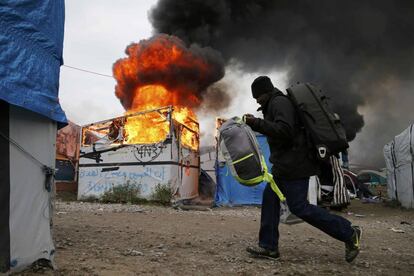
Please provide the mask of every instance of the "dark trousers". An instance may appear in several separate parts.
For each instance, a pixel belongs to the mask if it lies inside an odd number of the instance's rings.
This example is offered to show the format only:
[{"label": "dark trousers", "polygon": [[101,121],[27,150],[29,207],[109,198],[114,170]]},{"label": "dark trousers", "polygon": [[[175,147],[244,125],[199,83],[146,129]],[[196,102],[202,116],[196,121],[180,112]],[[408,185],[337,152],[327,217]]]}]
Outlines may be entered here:
[{"label": "dark trousers", "polygon": [[[341,241],[346,242],[350,240],[353,233],[350,222],[344,218],[330,213],[326,210],[309,203],[307,198],[309,182],[309,178],[294,180],[279,180],[275,179],[276,183],[284,194],[287,200],[287,204],[291,212],[301,219],[324,232],[332,237]],[[278,246],[279,233],[278,228],[280,216],[280,201],[268,183],[263,193],[263,197],[261,211],[261,223],[259,235],[259,246],[271,250],[276,250]]]}]

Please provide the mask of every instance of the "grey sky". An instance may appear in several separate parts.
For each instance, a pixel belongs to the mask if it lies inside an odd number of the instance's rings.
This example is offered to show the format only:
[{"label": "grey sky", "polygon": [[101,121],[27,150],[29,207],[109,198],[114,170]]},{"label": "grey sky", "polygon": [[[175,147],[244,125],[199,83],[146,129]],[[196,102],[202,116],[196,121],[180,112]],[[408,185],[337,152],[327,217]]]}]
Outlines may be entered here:
[{"label": "grey sky", "polygon": [[[153,0],[126,1],[90,0],[86,1],[80,0],[70,0],[65,2],[66,8],[64,51],[64,61],[66,65],[78,67],[108,75],[112,75],[112,64],[118,59],[124,56],[125,47],[132,42],[149,37],[152,29],[147,17],[148,10],[157,1]],[[61,104],[69,119],[79,124],[84,124],[117,116],[123,113],[123,109],[114,93],[115,80],[110,78],[100,76],[74,70],[66,67],[61,67],[60,96]]]}]

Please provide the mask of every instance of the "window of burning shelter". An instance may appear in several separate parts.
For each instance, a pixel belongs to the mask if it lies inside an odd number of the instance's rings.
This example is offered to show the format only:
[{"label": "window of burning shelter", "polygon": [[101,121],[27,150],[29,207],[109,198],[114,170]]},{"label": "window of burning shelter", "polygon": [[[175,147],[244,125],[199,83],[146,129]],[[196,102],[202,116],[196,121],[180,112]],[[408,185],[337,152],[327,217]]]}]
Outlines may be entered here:
[{"label": "window of burning shelter", "polygon": [[[89,125],[82,128],[82,146],[89,146],[99,144],[119,145],[120,144],[151,144],[160,142],[166,140],[170,132],[170,110],[165,108],[148,111],[132,113],[125,116]],[[191,118],[181,122],[174,119],[174,125],[177,132],[176,133],[181,145],[197,151],[199,144],[199,127],[197,122]]]},{"label": "window of burning shelter", "polygon": [[199,147],[199,127],[198,123],[194,120],[189,120],[184,123],[182,123],[175,121],[175,125],[176,135],[179,139],[181,145],[190,149],[195,150],[197,151]]},{"label": "window of burning shelter", "polygon": [[90,146],[94,144],[147,144],[156,143],[165,140],[169,132],[169,123],[166,117],[162,113],[156,112],[138,112],[140,113],[126,115],[126,116],[92,124],[82,128],[82,146]]},{"label": "window of burning shelter", "polygon": [[123,142],[123,138],[125,137],[125,133],[122,126],[123,126],[124,122],[123,118],[116,118],[118,119],[109,120],[89,125],[82,128],[82,146],[89,146],[95,144],[119,144]]}]

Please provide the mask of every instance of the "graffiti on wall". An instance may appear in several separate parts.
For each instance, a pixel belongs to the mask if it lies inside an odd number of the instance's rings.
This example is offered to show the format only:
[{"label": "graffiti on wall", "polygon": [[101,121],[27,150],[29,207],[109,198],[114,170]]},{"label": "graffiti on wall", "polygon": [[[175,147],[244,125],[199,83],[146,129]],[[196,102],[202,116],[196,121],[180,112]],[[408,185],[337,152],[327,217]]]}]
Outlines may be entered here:
[{"label": "graffiti on wall", "polygon": [[152,193],[152,189],[157,183],[166,183],[168,178],[167,171],[167,167],[163,166],[146,166],[139,169],[132,167],[121,167],[121,169],[116,171],[102,171],[102,168],[84,168],[79,171],[79,190],[82,196],[82,197],[93,196],[99,196],[116,186],[121,186],[126,184],[136,186],[140,191],[143,196],[148,195]]},{"label": "graffiti on wall", "polygon": [[166,145],[165,145],[161,141],[161,143],[145,145],[139,145],[135,146],[135,150],[133,152],[136,159],[141,162],[149,162],[153,161],[160,156],[163,151],[166,147]]}]

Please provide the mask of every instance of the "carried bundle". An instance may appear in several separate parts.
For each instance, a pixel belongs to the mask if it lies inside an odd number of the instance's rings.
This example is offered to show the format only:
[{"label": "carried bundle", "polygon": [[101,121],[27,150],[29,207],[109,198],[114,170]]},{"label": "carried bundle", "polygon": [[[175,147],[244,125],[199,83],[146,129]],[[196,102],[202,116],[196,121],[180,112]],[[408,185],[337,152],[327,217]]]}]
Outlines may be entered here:
[{"label": "carried bundle", "polygon": [[247,125],[238,117],[233,117],[221,125],[218,130],[219,134],[219,147],[234,178],[241,184],[247,186],[254,186],[259,184],[264,181],[269,183],[272,189],[283,203],[286,199],[275,182],[272,175],[269,172],[263,155],[259,147],[255,134],[251,128]]}]

